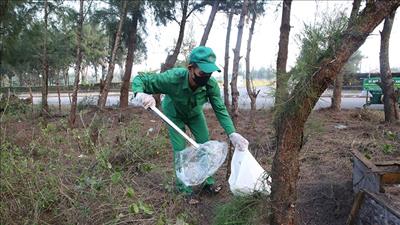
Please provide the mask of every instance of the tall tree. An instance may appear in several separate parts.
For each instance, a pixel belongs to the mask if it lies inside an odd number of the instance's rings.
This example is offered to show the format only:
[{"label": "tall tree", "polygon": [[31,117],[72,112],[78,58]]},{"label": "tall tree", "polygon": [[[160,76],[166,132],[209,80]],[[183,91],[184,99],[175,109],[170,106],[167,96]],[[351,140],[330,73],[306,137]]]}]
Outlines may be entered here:
[{"label": "tall tree", "polygon": [[271,195],[272,205],[272,211],[271,224],[276,225],[280,224],[291,225],[296,224],[295,218],[295,214],[297,195],[297,183],[299,171],[299,153],[303,144],[303,132],[305,123],[316,103],[329,84],[333,82],[339,72],[350,57],[365,41],[368,36],[384,18],[394,11],[400,4],[400,0],[392,1],[377,1],[369,2],[363,10],[356,18],[357,22],[349,26],[344,32],[340,32],[338,41],[330,43],[323,57],[319,58],[317,65],[311,72],[297,83],[289,98],[285,103],[283,108],[278,112],[275,123],[277,123],[276,137],[277,141],[277,147],[272,167],[272,191]]},{"label": "tall tree", "polygon": [[389,43],[391,32],[393,25],[395,15],[395,11],[394,11],[385,18],[384,25],[382,32],[380,32],[381,36],[380,55],[380,73],[381,79],[380,86],[383,92],[383,98],[385,117],[385,122],[391,122],[398,121],[399,119],[398,105],[397,101],[399,93],[396,93],[394,89],[394,80],[393,82],[389,61]]},{"label": "tall tree", "polygon": [[44,113],[48,114],[49,112],[49,108],[47,100],[48,94],[49,67],[48,62],[47,48],[48,36],[48,2],[49,1],[45,0],[44,5],[44,34],[43,55],[43,59],[42,66],[43,64],[42,94],[42,113]]},{"label": "tall tree", "polygon": [[[338,74],[334,82],[333,94],[331,100],[331,108],[335,111],[340,111],[341,109],[342,88],[343,85],[344,75],[345,70],[341,70]],[[354,0],[353,5],[349,20],[349,24],[355,23],[354,22],[354,20],[358,14],[361,3],[361,0]]]},{"label": "tall tree", "polygon": [[232,77],[230,85],[231,85],[232,101],[231,110],[234,124],[236,124],[239,115],[238,108],[239,92],[237,86],[237,82],[239,70],[239,64],[241,56],[240,55],[240,51],[242,40],[245,16],[246,18],[248,11],[248,6],[249,2],[248,0],[244,0],[242,7],[242,8],[238,25],[238,31],[235,49],[233,50],[234,52],[233,66]]},{"label": "tall tree", "polygon": [[290,76],[286,71],[288,52],[289,37],[290,29],[290,16],[291,6],[292,0],[283,0],[282,12],[280,32],[279,47],[277,60],[276,79],[276,87],[275,106],[282,104],[287,99],[288,95],[288,87],[287,87]]},{"label": "tall tree", "polygon": [[252,80],[250,76],[250,54],[251,50],[252,38],[256,21],[257,15],[257,0],[253,0],[250,4],[249,8],[251,13],[249,13],[251,16],[251,24],[249,30],[249,34],[247,44],[247,48],[245,60],[246,62],[246,72],[245,70],[246,78],[246,87],[248,95],[251,101],[250,103],[251,107],[250,116],[250,121],[253,126],[255,125],[254,114],[255,116],[256,106],[256,100],[260,90],[257,91],[254,86]]},{"label": "tall tree", "polygon": [[121,11],[120,20],[118,24],[118,29],[115,38],[114,46],[113,47],[111,57],[108,68],[106,79],[104,82],[104,86],[100,94],[98,102],[98,106],[101,110],[102,109],[104,108],[106,103],[109,90],[113,77],[114,71],[117,52],[118,49],[120,44],[122,29],[127,13],[127,0],[123,0],[122,2],[122,6]]},{"label": "tall tree", "polygon": [[224,100],[225,105],[228,109],[230,107],[229,98],[229,80],[228,76],[229,70],[229,54],[230,50],[229,47],[230,43],[231,29],[234,12],[234,10],[233,5],[231,1],[228,1],[227,7],[228,13],[228,21],[226,33],[225,46],[224,66],[224,82],[223,86]]},{"label": "tall tree", "polygon": [[214,21],[216,13],[217,13],[220,1],[221,0],[214,0],[208,21],[204,31],[199,45],[201,46],[205,46]]},{"label": "tall tree", "polygon": [[128,102],[130,82],[134,57],[134,52],[136,48],[137,37],[138,23],[139,18],[140,14],[141,0],[137,0],[132,2],[133,5],[131,10],[131,14],[132,18],[130,21],[129,28],[128,47],[128,51],[126,59],[124,76],[123,76],[120,93],[120,108],[124,108],[128,107]]},{"label": "tall tree", "polygon": [[[162,64],[160,72],[164,72],[167,70],[173,68],[177,60],[183,42],[185,29],[186,24],[189,17],[194,11],[199,10],[199,11],[203,10],[204,6],[205,6],[205,2],[195,3],[190,4],[192,6],[189,10],[189,4],[189,0],[180,0],[182,1],[177,1],[181,4],[180,8],[182,9],[182,16],[179,22],[177,18],[173,17],[171,19],[178,23],[179,27],[179,31],[178,38],[175,45],[174,49],[172,52],[172,54],[168,54],[164,63]],[[157,104],[157,108],[159,106],[161,101],[159,96],[161,95],[157,94],[152,96],[156,97],[155,98]]]},{"label": "tall tree", "polygon": [[81,43],[82,43],[83,23],[84,17],[83,10],[83,6],[84,0],[80,0],[79,16],[78,19],[76,37],[76,57],[75,70],[74,89],[73,89],[71,105],[69,117],[69,126],[72,128],[74,125],[76,118],[77,99],[78,89],[79,91],[80,74],[82,58]]}]

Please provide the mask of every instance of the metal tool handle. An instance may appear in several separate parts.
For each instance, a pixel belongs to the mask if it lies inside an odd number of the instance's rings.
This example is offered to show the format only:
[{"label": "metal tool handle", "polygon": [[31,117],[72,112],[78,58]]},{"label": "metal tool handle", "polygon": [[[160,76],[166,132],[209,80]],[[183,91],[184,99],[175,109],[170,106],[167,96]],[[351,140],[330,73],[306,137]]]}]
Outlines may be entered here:
[{"label": "metal tool handle", "polygon": [[151,106],[150,109],[156,113],[157,115],[161,117],[163,121],[164,121],[174,129],[182,136],[188,141],[196,148],[199,148],[199,144],[197,143],[192,139],[184,132],[177,126],[166,116],[156,107],[155,106]]}]

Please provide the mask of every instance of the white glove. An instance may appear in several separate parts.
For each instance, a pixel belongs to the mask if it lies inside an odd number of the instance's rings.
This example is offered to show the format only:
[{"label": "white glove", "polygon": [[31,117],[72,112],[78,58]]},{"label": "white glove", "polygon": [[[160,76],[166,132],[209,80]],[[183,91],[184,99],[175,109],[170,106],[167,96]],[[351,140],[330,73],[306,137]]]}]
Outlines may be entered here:
[{"label": "white glove", "polygon": [[244,151],[248,149],[249,142],[241,135],[235,132],[231,134],[230,133],[229,138],[235,148],[236,149],[240,151]]},{"label": "white glove", "polygon": [[141,103],[144,108],[147,109],[150,107],[154,107],[156,104],[156,102],[153,96],[149,94],[138,92],[136,95],[137,100]]}]

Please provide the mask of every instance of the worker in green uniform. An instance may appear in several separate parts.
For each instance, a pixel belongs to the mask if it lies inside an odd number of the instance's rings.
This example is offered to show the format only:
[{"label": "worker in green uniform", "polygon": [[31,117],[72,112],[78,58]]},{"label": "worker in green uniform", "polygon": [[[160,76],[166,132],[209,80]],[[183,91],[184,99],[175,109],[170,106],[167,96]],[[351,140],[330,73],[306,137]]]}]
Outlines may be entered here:
[{"label": "worker in green uniform", "polygon": [[[248,141],[236,132],[232,121],[222,100],[217,81],[211,76],[214,71],[220,72],[220,69],[215,65],[216,57],[211,48],[202,46],[194,48],[189,57],[189,65],[185,68],[174,68],[159,74],[153,74],[139,75],[134,78],[132,85],[133,91],[136,98],[144,108],[155,106],[155,100],[151,94],[165,94],[162,103],[162,109],[165,115],[181,129],[185,132],[185,125],[188,127],[194,136],[197,143],[206,143],[209,139],[209,133],[203,110],[203,104],[209,101],[213,109],[220,124],[229,137],[235,149],[243,151],[248,148]],[[186,142],[184,138],[176,132],[173,128],[169,127],[169,134],[174,153],[183,150],[186,146]],[[219,191],[212,176],[205,181],[203,188],[210,192],[215,193]],[[186,186],[177,178],[177,187],[179,191],[189,194],[193,193],[191,187]]]}]

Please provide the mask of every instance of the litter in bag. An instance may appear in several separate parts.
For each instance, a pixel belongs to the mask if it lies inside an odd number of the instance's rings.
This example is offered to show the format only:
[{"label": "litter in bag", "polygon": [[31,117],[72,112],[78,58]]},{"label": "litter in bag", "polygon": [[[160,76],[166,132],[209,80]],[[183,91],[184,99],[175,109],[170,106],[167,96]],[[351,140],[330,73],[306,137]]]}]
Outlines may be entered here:
[{"label": "litter in bag", "polygon": [[181,151],[175,153],[175,157],[176,173],[177,177],[187,186],[194,186],[202,184],[207,178],[211,176],[216,172],[226,159],[227,153],[227,145],[225,142],[213,141],[208,141],[207,143],[201,144],[199,148],[189,147]]},{"label": "litter in bag", "polygon": [[255,192],[261,192],[266,194],[270,194],[270,187],[271,179],[269,176],[252,155],[248,150],[242,151],[235,150],[232,158],[231,165],[231,174],[228,181],[229,183],[231,192],[235,195],[244,195],[251,194]]}]

